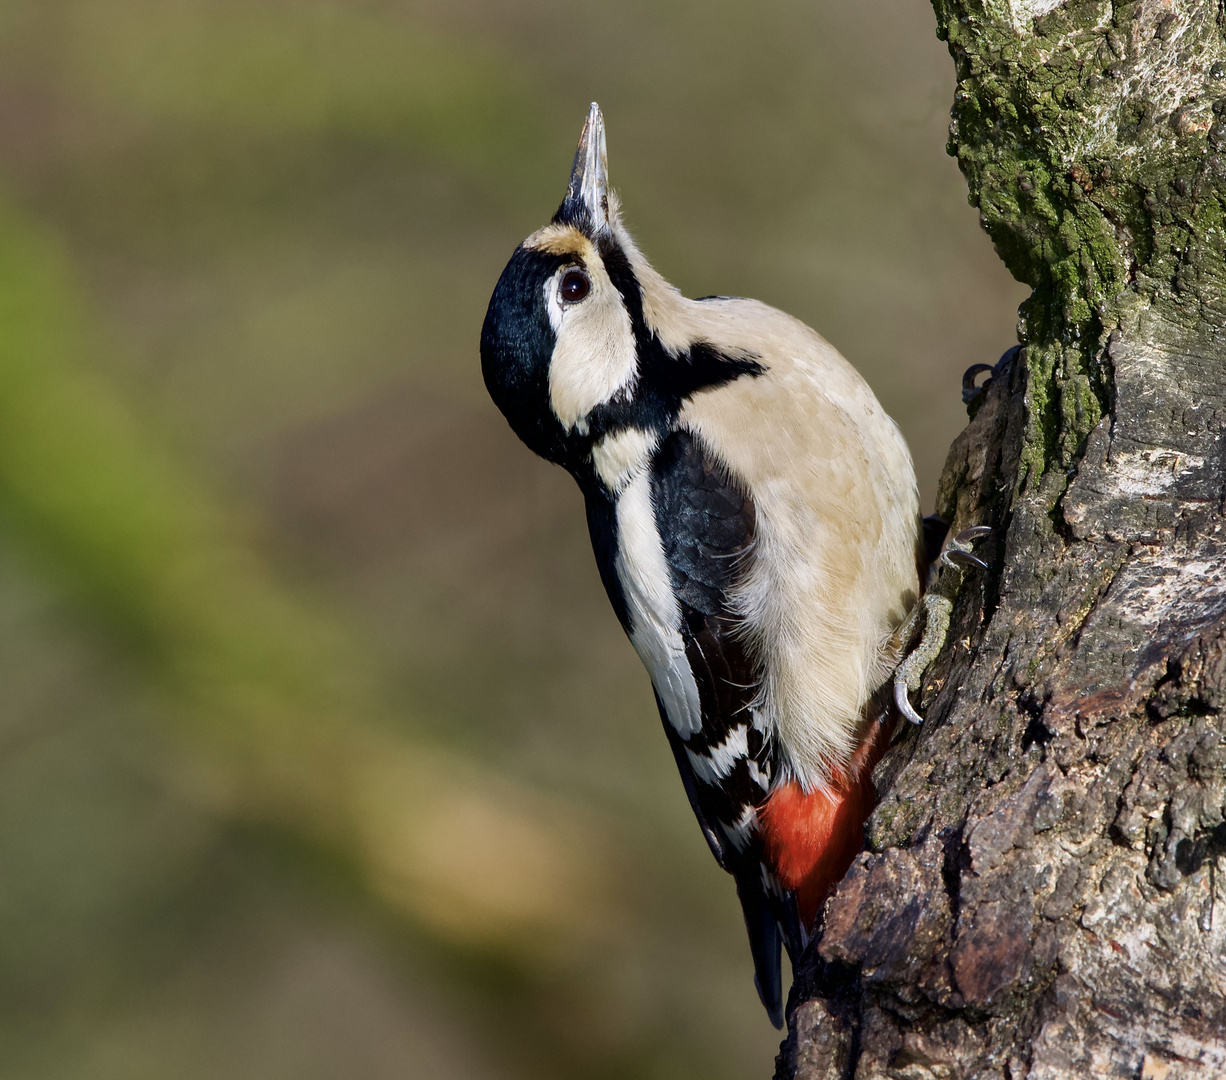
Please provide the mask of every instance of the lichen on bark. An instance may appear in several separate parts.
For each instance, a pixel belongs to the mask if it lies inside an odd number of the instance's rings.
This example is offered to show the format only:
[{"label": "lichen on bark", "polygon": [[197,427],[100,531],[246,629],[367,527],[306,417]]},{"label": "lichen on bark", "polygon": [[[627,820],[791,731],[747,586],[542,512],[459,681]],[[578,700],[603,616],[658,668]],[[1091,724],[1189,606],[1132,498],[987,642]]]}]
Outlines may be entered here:
[{"label": "lichen on bark", "polygon": [[927,677],[924,729],[904,734],[874,776],[883,799],[867,825],[867,847],[832,897],[794,985],[777,1076],[926,1078],[1201,1077],[1226,1075],[1226,882],[1217,882],[1218,857],[1226,852],[1226,148],[1226,37],[1217,0],[934,0],[939,36],[947,40],[958,76],[949,137],[986,230],[1009,269],[1034,290],[1019,315],[1020,350],[1000,365],[949,456],[936,508],[955,525],[992,524],[989,571],[970,580],[956,609],[948,647]]}]

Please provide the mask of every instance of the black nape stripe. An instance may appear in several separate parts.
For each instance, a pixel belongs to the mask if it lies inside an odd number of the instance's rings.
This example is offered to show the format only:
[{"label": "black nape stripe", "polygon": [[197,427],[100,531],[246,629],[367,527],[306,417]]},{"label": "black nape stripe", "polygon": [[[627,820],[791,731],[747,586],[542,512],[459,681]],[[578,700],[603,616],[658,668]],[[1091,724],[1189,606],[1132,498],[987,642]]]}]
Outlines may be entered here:
[{"label": "black nape stripe", "polygon": [[673,385],[683,398],[699,391],[728,383],[742,376],[757,377],[765,373],[765,368],[756,358],[745,356],[729,356],[708,342],[698,342],[680,359],[689,361],[688,366],[684,363],[670,365]]},{"label": "black nape stripe", "polygon": [[595,436],[629,425],[652,428],[663,433],[671,428],[685,400],[698,392],[727,384],[743,376],[758,377],[766,370],[756,357],[728,354],[709,341],[698,341],[680,355],[671,354],[648,327],[643,308],[642,289],[625,252],[615,239],[606,235],[599,239],[599,252],[610,279],[622,298],[630,318],[637,351],[639,376],[632,398],[612,401],[598,407],[590,418],[591,433]]},{"label": "black nape stripe", "polygon": [[642,333],[647,334],[645,318],[643,310],[641,286],[631,266],[627,255],[618,242],[610,236],[606,234],[599,238],[598,250],[611,281],[622,297],[630,315],[636,338]]}]

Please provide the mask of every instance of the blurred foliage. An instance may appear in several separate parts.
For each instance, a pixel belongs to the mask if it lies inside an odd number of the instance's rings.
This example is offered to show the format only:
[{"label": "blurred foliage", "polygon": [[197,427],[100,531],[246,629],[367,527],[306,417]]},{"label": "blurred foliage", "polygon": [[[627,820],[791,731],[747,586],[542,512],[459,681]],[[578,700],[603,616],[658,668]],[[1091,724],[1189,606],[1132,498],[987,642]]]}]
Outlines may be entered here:
[{"label": "blurred foliage", "polygon": [[1018,289],[1002,276],[941,147],[952,77],[921,0],[743,5],[384,0],[3,0],[0,4],[0,687],[0,1077],[762,1076],[777,1042],[757,1004],[733,890],[708,858],[659,733],[647,681],[606,608],[570,482],[527,455],[483,398],[474,347],[487,295],[510,248],[554,209],[587,101],[598,97],[609,116],[613,175],[645,248],[686,291],[756,294],[812,322],[864,370],[911,440],[926,492],[960,420],[956,375],[1008,346]]},{"label": "blurred foliage", "polygon": [[191,790],[217,810],[258,816],[322,845],[394,908],[446,940],[519,956],[528,949],[551,951],[544,938],[580,934],[604,912],[598,887],[611,858],[571,809],[523,790],[420,739],[388,737],[370,664],[350,635],[279,586],[243,526],[245,515],[211,495],[127,410],[104,380],[79,362],[103,348],[87,331],[84,304],[55,245],[0,204],[0,505],[12,534],[86,611],[173,710],[202,768]]},{"label": "blurred foliage", "polygon": [[158,123],[221,126],[284,134],[346,137],[376,146],[411,147],[449,165],[485,175],[495,192],[522,178],[527,153],[540,142],[540,98],[523,71],[496,51],[469,40],[452,41],[420,21],[392,18],[375,8],[315,1],[287,6],[234,3],[166,3],[161,0],[98,0],[76,7],[68,53],[69,86],[100,106],[126,108]]}]

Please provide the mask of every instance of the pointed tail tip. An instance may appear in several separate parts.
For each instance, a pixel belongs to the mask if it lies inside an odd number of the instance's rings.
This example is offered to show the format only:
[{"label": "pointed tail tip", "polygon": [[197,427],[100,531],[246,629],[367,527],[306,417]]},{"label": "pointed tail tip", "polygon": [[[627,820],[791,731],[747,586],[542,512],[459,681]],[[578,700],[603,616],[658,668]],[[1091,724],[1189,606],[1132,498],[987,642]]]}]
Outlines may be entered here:
[{"label": "pointed tail tip", "polygon": [[784,1021],[781,998],[781,987],[777,984],[773,989],[773,993],[769,996],[765,993],[759,977],[755,972],[754,983],[762,1003],[773,1026],[778,1030],[784,1030]]}]

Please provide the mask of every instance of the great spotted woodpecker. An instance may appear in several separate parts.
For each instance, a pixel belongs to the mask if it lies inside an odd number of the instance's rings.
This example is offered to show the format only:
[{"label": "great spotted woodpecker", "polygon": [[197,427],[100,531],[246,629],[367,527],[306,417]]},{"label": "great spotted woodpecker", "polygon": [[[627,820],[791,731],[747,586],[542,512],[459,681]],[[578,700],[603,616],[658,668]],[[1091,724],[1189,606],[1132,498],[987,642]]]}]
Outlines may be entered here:
[{"label": "great spotted woodpecker", "polygon": [[582,134],[565,198],[551,222],[518,246],[495,287],[482,330],[480,360],[487,389],[517,435],[537,454],[568,469],[582,489],[596,561],[614,611],[651,676],[659,712],[691,805],[715,859],[734,877],[748,930],[759,994],[775,1026],[782,1026],[781,941],[798,961],[825,896],[862,847],[862,825],[875,800],[870,774],[888,742],[897,708],[918,720],[905,698],[910,669],[892,696],[888,684],[910,636],[926,562],[915,474],[905,440],[861,376],[819,335],[795,319],[757,300],[719,296],[689,300],[654,271],[627,233],[608,181],[604,123],[594,103]]}]

